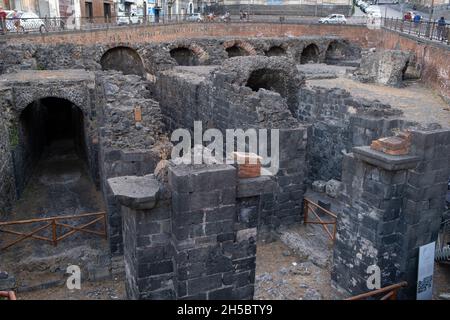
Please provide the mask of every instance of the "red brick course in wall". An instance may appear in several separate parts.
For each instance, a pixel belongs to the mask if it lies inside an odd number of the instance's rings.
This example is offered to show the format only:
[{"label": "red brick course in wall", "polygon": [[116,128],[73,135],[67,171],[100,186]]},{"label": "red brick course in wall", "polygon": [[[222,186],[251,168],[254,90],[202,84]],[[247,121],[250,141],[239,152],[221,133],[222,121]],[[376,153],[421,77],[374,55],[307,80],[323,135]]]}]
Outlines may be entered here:
[{"label": "red brick course in wall", "polygon": [[363,47],[374,47],[392,49],[408,50],[414,52],[416,56],[416,62],[422,70],[422,81],[429,86],[436,90],[443,96],[450,101],[450,46],[440,44],[421,39],[415,39],[397,32],[384,29],[372,30],[364,26],[340,25],[342,26],[330,25],[286,24],[272,23],[230,23],[226,24],[220,23],[193,24],[180,24],[152,26],[139,26],[112,28],[107,30],[98,30],[47,34],[41,35],[18,35],[5,37],[6,41],[14,44],[27,43],[55,44],[62,43],[67,43],[84,45],[89,44],[112,44],[156,42],[170,41],[180,39],[204,37],[222,37],[226,36],[245,37],[264,36],[277,37],[289,35],[296,36],[314,36],[321,35],[328,36],[333,35],[342,37],[359,44]]}]

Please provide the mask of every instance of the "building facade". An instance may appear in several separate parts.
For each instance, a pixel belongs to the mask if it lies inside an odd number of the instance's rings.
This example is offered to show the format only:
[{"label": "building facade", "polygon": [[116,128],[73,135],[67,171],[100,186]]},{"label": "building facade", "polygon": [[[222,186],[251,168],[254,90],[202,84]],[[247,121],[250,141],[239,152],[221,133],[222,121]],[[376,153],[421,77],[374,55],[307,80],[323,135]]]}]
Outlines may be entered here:
[{"label": "building facade", "polygon": [[241,11],[246,11],[251,14],[260,15],[265,14],[282,15],[313,16],[325,16],[334,13],[339,13],[348,16],[352,14],[352,0],[222,0],[218,1],[206,2],[206,8],[211,11],[219,12],[228,11],[232,14],[237,14]]}]

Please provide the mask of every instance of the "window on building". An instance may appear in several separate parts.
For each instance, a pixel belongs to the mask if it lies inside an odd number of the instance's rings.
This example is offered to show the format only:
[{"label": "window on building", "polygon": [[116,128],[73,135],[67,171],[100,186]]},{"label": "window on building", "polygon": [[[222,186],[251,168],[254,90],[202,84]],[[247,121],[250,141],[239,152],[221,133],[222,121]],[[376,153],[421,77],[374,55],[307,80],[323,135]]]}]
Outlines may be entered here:
[{"label": "window on building", "polygon": [[104,10],[104,14],[105,22],[110,23],[111,21],[111,4],[109,3],[105,3],[103,4]]},{"label": "window on building", "polygon": [[86,17],[89,22],[93,22],[93,7],[91,2],[85,2],[85,15]]}]

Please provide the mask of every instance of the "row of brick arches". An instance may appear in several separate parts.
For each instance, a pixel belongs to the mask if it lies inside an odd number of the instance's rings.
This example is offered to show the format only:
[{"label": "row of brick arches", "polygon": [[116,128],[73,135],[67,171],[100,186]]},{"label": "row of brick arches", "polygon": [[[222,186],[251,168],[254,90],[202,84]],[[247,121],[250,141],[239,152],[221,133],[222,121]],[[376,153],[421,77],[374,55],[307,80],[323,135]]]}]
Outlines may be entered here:
[{"label": "row of brick arches", "polygon": [[[124,46],[119,46],[107,50],[99,60],[103,70],[116,70],[121,71],[125,74],[136,74],[141,76],[145,76],[145,67],[142,59],[138,52],[132,48]],[[176,64],[183,66],[193,66],[205,64],[209,58],[208,52],[200,46],[196,44],[191,44],[184,46],[179,46],[171,48],[169,52],[171,58],[175,60]],[[226,55],[229,58],[240,56],[258,55],[253,46],[247,42],[240,40],[230,40],[223,44]],[[337,41],[332,41],[328,46],[325,55],[325,63],[332,63],[344,58],[349,50],[343,42]],[[295,59],[301,64],[312,63],[317,63],[321,61],[320,50],[316,44],[312,43],[305,47]],[[263,52],[267,56],[287,56],[287,49],[282,45],[274,45]]]}]

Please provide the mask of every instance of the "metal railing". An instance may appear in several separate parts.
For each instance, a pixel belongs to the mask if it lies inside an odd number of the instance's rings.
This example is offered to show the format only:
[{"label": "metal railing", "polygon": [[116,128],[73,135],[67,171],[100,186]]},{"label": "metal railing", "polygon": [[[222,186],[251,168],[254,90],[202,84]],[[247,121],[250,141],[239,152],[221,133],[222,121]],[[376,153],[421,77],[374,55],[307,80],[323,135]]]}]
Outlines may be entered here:
[{"label": "metal railing", "polygon": [[[333,243],[336,238],[336,231],[337,225],[336,227],[337,216],[333,213],[327,209],[322,207],[319,205],[304,197],[303,209],[304,215],[304,224],[317,224],[321,225]],[[316,220],[309,220],[309,214],[312,213]],[[323,215],[327,216],[331,218],[331,220],[323,220]],[[329,224],[333,227],[331,231],[328,227]]]},{"label": "metal railing", "polygon": [[[5,233],[18,237],[0,248],[0,252],[24,240],[31,238],[35,240],[39,240],[52,243],[55,246],[64,239],[78,232],[82,232],[101,236],[106,238],[106,212],[98,212],[94,213],[88,213],[66,216],[57,216],[53,217],[11,221],[4,222],[0,222],[0,233]],[[93,220],[86,222],[80,225],[73,225],[61,222],[63,220],[75,220],[88,219],[93,217]],[[34,228],[30,231],[20,231],[9,229],[11,228],[5,229],[5,227],[16,226],[22,226],[25,225],[30,225]],[[102,229],[98,230],[86,229],[87,227],[91,226],[101,221]],[[51,230],[51,236],[42,235],[37,234],[49,229]]]},{"label": "metal railing", "polygon": [[[157,16],[151,15],[135,15],[104,17],[54,17],[50,18],[46,17],[42,18],[8,18],[0,24],[0,34],[8,34],[41,33],[85,30],[106,29],[116,27],[127,26],[172,24],[195,23],[247,23],[252,22],[279,23],[319,24],[319,17],[305,16],[254,15],[249,15],[243,18],[238,15],[233,15],[227,18],[221,15],[201,15],[172,14],[170,15]],[[346,24],[353,25],[363,25],[367,23],[367,17],[349,17]]]},{"label": "metal railing", "polygon": [[416,22],[409,20],[388,18],[384,20],[383,26],[388,29],[401,32],[407,34],[415,36],[421,38],[425,38],[438,41],[449,44],[450,28],[450,24],[441,25],[437,22],[431,21],[424,21]]},{"label": "metal railing", "polygon": [[402,288],[408,286],[407,282],[404,281],[399,283],[388,286],[365,293],[345,299],[346,300],[352,301],[357,300],[363,300],[371,298],[375,299],[376,298],[380,296],[381,296],[378,300],[397,300],[398,291]]}]

